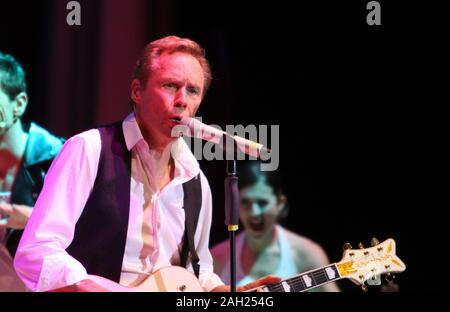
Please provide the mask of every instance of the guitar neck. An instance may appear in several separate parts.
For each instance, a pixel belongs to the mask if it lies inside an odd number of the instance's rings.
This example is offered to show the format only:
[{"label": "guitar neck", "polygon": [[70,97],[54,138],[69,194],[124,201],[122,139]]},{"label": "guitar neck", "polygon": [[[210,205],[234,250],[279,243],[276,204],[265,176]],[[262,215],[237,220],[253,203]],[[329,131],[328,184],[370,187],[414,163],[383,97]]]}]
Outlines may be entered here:
[{"label": "guitar neck", "polygon": [[302,292],[310,290],[340,279],[342,278],[337,269],[336,264],[332,264],[327,266],[317,269],[306,272],[284,280],[278,283],[267,285],[262,287],[264,291],[273,292]]}]

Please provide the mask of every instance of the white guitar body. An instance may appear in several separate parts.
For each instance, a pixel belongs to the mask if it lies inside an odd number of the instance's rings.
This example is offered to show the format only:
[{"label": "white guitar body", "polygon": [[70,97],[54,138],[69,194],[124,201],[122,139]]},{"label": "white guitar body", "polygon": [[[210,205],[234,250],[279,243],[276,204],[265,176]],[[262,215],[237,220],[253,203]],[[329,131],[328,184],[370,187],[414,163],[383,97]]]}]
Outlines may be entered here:
[{"label": "white guitar body", "polygon": [[140,284],[137,286],[131,287],[127,287],[105,278],[98,276],[92,275],[88,276],[91,280],[101,285],[110,291],[117,292],[204,292],[204,291],[195,275],[183,268],[178,266],[170,266],[156,271],[153,273]]}]

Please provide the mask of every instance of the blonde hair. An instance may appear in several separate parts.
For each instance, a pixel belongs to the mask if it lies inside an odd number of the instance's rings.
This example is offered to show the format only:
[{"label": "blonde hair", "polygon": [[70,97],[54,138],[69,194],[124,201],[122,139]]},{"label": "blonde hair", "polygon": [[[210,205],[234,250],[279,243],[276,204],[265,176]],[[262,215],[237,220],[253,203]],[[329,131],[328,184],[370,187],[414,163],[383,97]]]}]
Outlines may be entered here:
[{"label": "blonde hair", "polygon": [[154,65],[154,61],[164,53],[170,53],[181,52],[189,54],[196,58],[200,64],[203,70],[204,77],[205,79],[202,97],[205,94],[211,83],[212,77],[210,65],[205,56],[205,50],[197,43],[192,40],[175,36],[167,36],[149,43],[144,48],[137,62],[132,75],[132,79],[139,79],[142,86],[146,86],[149,77]]}]

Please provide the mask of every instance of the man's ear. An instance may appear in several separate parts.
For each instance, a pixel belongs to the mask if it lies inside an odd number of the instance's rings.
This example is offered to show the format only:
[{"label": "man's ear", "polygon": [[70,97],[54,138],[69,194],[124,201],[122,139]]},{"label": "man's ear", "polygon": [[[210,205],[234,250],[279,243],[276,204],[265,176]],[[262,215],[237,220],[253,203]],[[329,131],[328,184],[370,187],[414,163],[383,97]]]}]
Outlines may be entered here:
[{"label": "man's ear", "polygon": [[139,80],[140,79],[134,79],[131,83],[131,98],[134,103],[139,104],[141,103],[142,97],[141,99],[142,88],[141,84]]},{"label": "man's ear", "polygon": [[280,194],[278,197],[277,205],[278,213],[280,213],[284,208],[287,203],[287,198],[284,194]]},{"label": "man's ear", "polygon": [[15,97],[14,102],[14,107],[13,111],[14,117],[21,118],[23,114],[24,114],[27,107],[28,101],[28,97],[26,93],[25,92],[21,92]]}]

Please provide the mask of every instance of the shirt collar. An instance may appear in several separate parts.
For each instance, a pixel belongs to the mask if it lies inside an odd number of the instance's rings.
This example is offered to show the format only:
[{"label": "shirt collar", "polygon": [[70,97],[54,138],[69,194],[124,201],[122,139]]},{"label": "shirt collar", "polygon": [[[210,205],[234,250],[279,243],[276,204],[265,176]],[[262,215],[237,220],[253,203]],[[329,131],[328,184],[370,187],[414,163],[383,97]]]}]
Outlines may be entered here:
[{"label": "shirt collar", "polygon": [[[171,151],[171,155],[175,162],[175,175],[185,175],[192,178],[198,175],[200,171],[199,163],[191,151],[184,139],[180,137],[172,143]],[[133,149],[138,142],[142,140],[145,141],[143,137],[136,119],[134,112],[132,112],[123,120],[122,127],[126,145],[129,151]]]},{"label": "shirt collar", "polygon": [[132,112],[125,118],[122,124],[123,132],[127,148],[129,151],[141,140],[143,140],[143,137],[139,127],[136,120],[134,112]]}]

